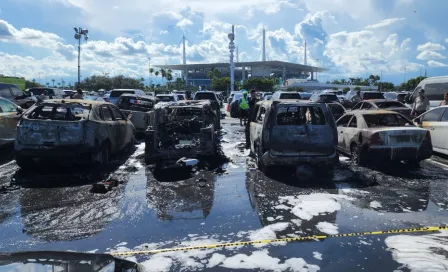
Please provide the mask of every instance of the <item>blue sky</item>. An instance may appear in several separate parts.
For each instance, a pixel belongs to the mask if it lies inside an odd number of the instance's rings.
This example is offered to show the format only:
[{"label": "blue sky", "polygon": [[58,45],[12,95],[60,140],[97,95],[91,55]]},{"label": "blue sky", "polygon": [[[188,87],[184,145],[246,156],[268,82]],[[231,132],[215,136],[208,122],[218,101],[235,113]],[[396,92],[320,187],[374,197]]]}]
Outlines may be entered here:
[{"label": "blue sky", "polygon": [[90,40],[82,46],[82,76],[106,73],[112,75],[123,74],[138,77],[148,78],[148,56],[153,64],[181,64],[182,56],[181,38],[184,33],[187,38],[187,63],[228,61],[228,34],[233,23],[236,27],[236,42],[239,47],[239,61],[250,61],[261,60],[262,28],[266,28],[268,60],[279,60],[303,63],[304,39],[308,44],[308,64],[331,69],[326,73],[319,74],[320,81],[382,73],[384,80],[399,83],[405,78],[420,76],[426,69],[429,76],[446,75],[448,50],[447,15],[448,1],[442,0],[245,0],[167,0],[161,1],[143,0],[1,0],[0,5],[0,74],[23,76],[43,81],[53,79],[60,81],[62,77],[67,82],[76,80],[77,70],[77,47],[73,27],[78,26],[89,29]]}]

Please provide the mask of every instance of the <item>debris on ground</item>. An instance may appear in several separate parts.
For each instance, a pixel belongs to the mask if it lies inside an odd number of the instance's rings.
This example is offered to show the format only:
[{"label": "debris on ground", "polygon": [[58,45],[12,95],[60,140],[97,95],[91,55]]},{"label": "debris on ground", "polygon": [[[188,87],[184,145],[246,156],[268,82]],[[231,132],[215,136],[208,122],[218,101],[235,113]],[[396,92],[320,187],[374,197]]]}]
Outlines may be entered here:
[{"label": "debris on ground", "polygon": [[118,179],[119,178],[112,176],[114,175],[109,175],[106,179],[100,182],[93,184],[91,190],[89,190],[93,193],[104,194],[112,190],[113,188],[118,186],[118,185],[123,183],[124,182]]}]

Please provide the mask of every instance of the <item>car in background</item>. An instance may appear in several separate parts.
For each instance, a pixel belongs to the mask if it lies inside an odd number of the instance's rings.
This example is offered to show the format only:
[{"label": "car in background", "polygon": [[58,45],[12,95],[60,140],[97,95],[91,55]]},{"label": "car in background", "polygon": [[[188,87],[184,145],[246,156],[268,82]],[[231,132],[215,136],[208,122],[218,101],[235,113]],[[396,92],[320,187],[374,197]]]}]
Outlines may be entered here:
[{"label": "car in background", "polygon": [[142,90],[134,89],[115,89],[111,91],[108,102],[115,104],[118,99],[121,95],[126,93],[127,94],[141,95],[145,95],[145,94]]},{"label": "car in background", "polygon": [[423,89],[425,92],[425,96],[429,99],[430,103],[430,107],[433,108],[438,107],[443,99],[446,92],[448,92],[448,76],[441,76],[439,77],[430,77],[423,80],[416,87],[413,92],[406,96],[405,100],[406,104],[412,105],[418,95],[418,92]]},{"label": "car in background", "polygon": [[340,117],[346,113],[346,109],[339,103],[337,102],[334,102],[330,103],[326,103],[327,105],[330,109],[334,118],[334,120],[338,120]]},{"label": "car in background", "polygon": [[[197,101],[202,100],[206,100],[210,101],[212,108],[214,111],[216,115],[220,117],[219,120],[221,119],[221,113],[219,101],[215,93],[210,91],[199,91],[195,93],[193,100]],[[220,128],[220,120],[217,127],[218,128]]]},{"label": "car in background", "polygon": [[288,99],[301,100],[302,98],[299,92],[292,92],[278,91],[274,93],[272,97],[272,100],[283,100]]},{"label": "car in background", "polygon": [[235,93],[232,99],[232,100],[228,106],[231,118],[239,118],[240,114],[239,102],[243,95],[242,93]]},{"label": "car in background", "polygon": [[221,93],[222,92],[215,92],[216,95],[220,105],[220,107],[223,107],[224,101],[224,99]]},{"label": "car in background", "polygon": [[356,104],[352,109],[353,110],[387,110],[397,112],[403,114],[405,117],[410,118],[411,113],[411,109],[409,108],[405,105],[397,101],[388,101],[384,99],[379,99],[375,100],[370,100],[362,101]]},{"label": "car in background", "polygon": [[397,101],[403,103],[405,103],[405,97],[410,93],[406,92],[388,92],[383,94],[386,100],[391,101]]},{"label": "car in background", "polygon": [[97,95],[93,94],[88,94],[90,95],[84,95],[83,98],[84,100],[91,101],[106,102],[103,98]]},{"label": "car in background", "polygon": [[448,106],[439,106],[441,107],[434,108],[426,112],[414,119],[414,123],[420,127],[429,130],[431,134],[431,139],[433,147],[433,151],[443,154],[448,155],[448,143],[447,139],[448,131]]},{"label": "car in background", "polygon": [[361,96],[362,100],[382,99],[385,99],[384,94],[385,93],[374,91],[361,91]]},{"label": "car in background", "polygon": [[265,101],[270,100],[272,99],[272,95],[266,95],[264,96],[263,97],[264,102]]},{"label": "car in background", "polygon": [[227,103],[230,104],[233,100],[234,95],[237,93],[243,93],[241,92],[231,92],[231,93],[227,99]]},{"label": "car in background", "polygon": [[31,97],[25,93],[21,90],[15,85],[14,84],[0,83],[0,97],[4,98],[16,104],[21,107],[26,109],[30,107],[35,104],[38,100],[34,97]]},{"label": "car in background", "polygon": [[339,102],[339,99],[338,99],[336,94],[330,93],[326,93],[322,92],[324,93],[314,94],[313,94],[309,100],[315,102],[322,103],[326,103]]},{"label": "car in background", "polygon": [[177,100],[179,101],[186,100],[185,94],[179,93],[173,93],[177,96]]},{"label": "car in background", "polygon": [[0,98],[0,147],[4,145],[14,143],[16,135],[16,127],[19,120],[23,112],[22,108],[14,103],[4,98]]},{"label": "car in background", "polygon": [[67,98],[67,99],[72,97],[72,94],[73,96],[76,92],[77,91],[69,90],[63,90],[63,97],[61,98]]},{"label": "car in background", "polygon": [[359,110],[348,112],[337,121],[338,137],[338,149],[341,153],[350,154],[353,162],[359,165],[364,165],[371,162],[405,161],[411,165],[417,165],[423,160],[430,158],[432,154],[432,146],[430,134],[428,130],[414,126],[412,122],[401,114],[395,112],[383,110],[372,111],[372,110]]},{"label": "car in background", "polygon": [[326,104],[306,101],[271,101],[259,101],[254,108],[252,116],[250,116],[250,145],[251,151],[255,156],[259,169],[265,173],[270,171],[271,166],[296,166],[302,163],[318,167],[319,171],[324,172],[331,175],[338,158],[336,150],[338,137],[335,122],[331,112]]},{"label": "car in background", "polygon": [[312,97],[313,93],[301,92],[300,93],[301,99],[304,100],[308,100]]},{"label": "car in background", "polygon": [[260,99],[263,100],[269,100],[264,98],[267,96],[271,96],[272,98],[273,93],[271,92],[263,92],[262,94],[261,92],[261,96]]},{"label": "car in background", "polygon": [[81,100],[47,100],[33,106],[23,114],[21,119],[17,126],[17,134],[15,142],[16,163],[24,170],[34,168],[37,159],[51,160],[57,162],[65,162],[96,164],[107,164],[110,155],[120,151],[134,143],[134,133],[135,129],[131,121],[114,105],[109,103]]},{"label": "car in background", "polygon": [[41,96],[46,92],[47,99],[51,99],[64,98],[65,93],[61,90],[55,88],[41,87],[33,87],[35,88],[30,88],[26,91],[32,96],[38,97]]},{"label": "car in background", "polygon": [[155,98],[156,98],[156,102],[177,102],[178,100],[178,96],[175,94],[157,94]]},{"label": "car in background", "polygon": [[130,119],[134,126],[137,132],[144,132],[147,128],[150,122],[150,114],[149,112],[153,110],[155,103],[156,105],[154,98],[150,96],[142,96],[130,94],[124,94],[120,96],[116,103],[119,109],[126,115],[131,115]]}]

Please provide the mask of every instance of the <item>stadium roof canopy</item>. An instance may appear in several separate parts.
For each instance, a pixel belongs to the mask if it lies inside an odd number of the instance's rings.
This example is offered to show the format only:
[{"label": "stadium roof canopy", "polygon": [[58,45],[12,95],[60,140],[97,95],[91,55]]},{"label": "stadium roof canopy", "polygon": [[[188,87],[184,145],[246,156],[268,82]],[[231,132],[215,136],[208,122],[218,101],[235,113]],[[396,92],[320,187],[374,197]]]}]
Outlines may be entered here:
[{"label": "stadium roof canopy", "polygon": [[[316,72],[321,72],[328,71],[328,69],[311,66],[293,63],[280,61],[256,61],[254,62],[235,62],[235,67],[243,67],[247,68],[252,67],[269,67],[274,69],[285,68],[291,71]],[[229,68],[229,63],[204,63],[202,64],[190,64],[182,65],[184,64],[168,65],[154,65],[154,66],[162,69],[181,70],[188,69],[186,70],[201,69],[226,68]]]}]

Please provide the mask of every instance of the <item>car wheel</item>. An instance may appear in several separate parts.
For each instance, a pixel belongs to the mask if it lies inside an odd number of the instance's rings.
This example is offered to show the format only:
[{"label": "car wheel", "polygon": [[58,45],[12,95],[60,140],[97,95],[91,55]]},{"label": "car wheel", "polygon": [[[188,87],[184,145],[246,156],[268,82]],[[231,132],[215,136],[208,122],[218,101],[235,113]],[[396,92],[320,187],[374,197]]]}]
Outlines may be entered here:
[{"label": "car wheel", "polygon": [[256,153],[257,151],[256,160],[257,166],[260,171],[266,174],[268,174],[270,171],[270,167],[266,166],[263,162],[261,158],[262,158],[263,154],[261,150],[262,149],[257,146],[255,148]]},{"label": "car wheel", "polygon": [[93,164],[95,164],[104,165],[108,163],[110,155],[110,151],[107,145],[108,144],[103,144],[101,150],[93,154],[92,158]]},{"label": "car wheel", "polygon": [[364,161],[363,154],[362,154],[360,146],[358,144],[354,143],[351,147],[351,156],[352,162],[356,165],[357,165],[361,166],[365,164]]},{"label": "car wheel", "polygon": [[16,160],[17,165],[24,171],[31,170],[35,167],[35,163],[32,157],[20,155],[21,156],[16,156],[15,160]]}]

